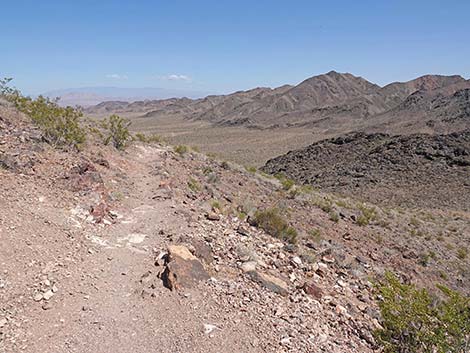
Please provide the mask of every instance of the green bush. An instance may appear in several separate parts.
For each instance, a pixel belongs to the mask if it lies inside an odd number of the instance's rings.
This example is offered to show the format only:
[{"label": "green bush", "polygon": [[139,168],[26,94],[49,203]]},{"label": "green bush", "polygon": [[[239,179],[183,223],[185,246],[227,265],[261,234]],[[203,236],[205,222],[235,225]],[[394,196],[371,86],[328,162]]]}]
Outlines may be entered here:
[{"label": "green bush", "polygon": [[124,149],[132,138],[130,133],[128,129],[131,123],[130,121],[121,117],[117,115],[112,115],[106,119],[102,122],[102,126],[106,129],[106,134],[104,142],[107,145],[111,143],[114,147],[120,150]]},{"label": "green bush", "polygon": [[279,180],[282,186],[283,190],[288,191],[295,185],[295,182],[287,177],[285,174],[281,173],[277,173],[276,175],[275,173],[275,178]]},{"label": "green bush", "polygon": [[377,212],[375,208],[373,207],[370,208],[364,205],[360,205],[359,208],[362,214],[358,216],[356,222],[358,225],[363,226],[367,225],[372,221],[376,220],[377,218]]},{"label": "green bush", "polygon": [[470,299],[443,286],[437,286],[445,299],[439,299],[433,296],[425,289],[418,289],[414,285],[401,283],[397,277],[391,273],[386,273],[385,280],[377,286],[378,294],[381,299],[378,303],[382,318],[382,328],[375,331],[376,342],[381,345],[386,353],[467,353],[470,346]]},{"label": "green bush", "polygon": [[190,178],[187,184],[191,191],[196,192],[200,191],[201,189],[201,187],[197,180],[193,178]]},{"label": "green bush", "polygon": [[338,223],[340,218],[338,213],[334,211],[331,211],[329,214],[329,216],[330,220],[336,223]]},{"label": "green bush", "polygon": [[174,151],[180,155],[182,156],[188,152],[189,150],[189,148],[187,146],[183,145],[178,145],[174,147]]},{"label": "green bush", "polygon": [[251,224],[262,229],[272,236],[295,243],[297,239],[297,231],[293,228],[289,226],[287,221],[281,216],[279,210],[275,208],[265,209],[261,211],[257,210],[251,220]]},{"label": "green bush", "polygon": [[468,249],[466,248],[459,248],[457,252],[457,257],[462,260],[463,260],[467,257],[468,253]]},{"label": "green bush", "polygon": [[145,143],[160,143],[164,142],[164,139],[160,136],[155,134],[147,135],[143,133],[137,133],[134,135],[134,139],[140,142]]},{"label": "green bush", "polygon": [[255,174],[257,172],[257,168],[253,166],[245,166],[246,171],[247,171],[252,174]]},{"label": "green bush", "polygon": [[76,148],[80,148],[86,139],[85,129],[81,126],[80,121],[83,115],[79,109],[71,107],[60,107],[57,102],[45,97],[41,96],[35,99],[23,96],[20,91],[8,86],[11,79],[4,79],[0,81],[0,93],[9,101],[15,104],[16,108],[30,117],[35,124],[39,127],[42,132],[44,139],[50,144],[56,147],[61,146],[71,146]]}]

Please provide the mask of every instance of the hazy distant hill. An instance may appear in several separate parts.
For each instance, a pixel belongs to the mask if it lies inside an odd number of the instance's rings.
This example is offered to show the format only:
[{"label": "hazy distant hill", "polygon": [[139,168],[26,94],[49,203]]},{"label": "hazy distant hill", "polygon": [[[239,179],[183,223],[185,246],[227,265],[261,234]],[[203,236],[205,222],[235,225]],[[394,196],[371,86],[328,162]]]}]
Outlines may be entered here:
[{"label": "hazy distant hill", "polygon": [[122,101],[131,102],[139,100],[149,100],[164,99],[176,97],[180,97],[197,98],[205,96],[209,93],[189,90],[170,89],[149,87],[141,88],[106,87],[82,87],[78,88],[71,88],[49,91],[42,94],[52,98],[59,97],[61,105],[78,105],[87,107],[95,105],[105,101]]}]

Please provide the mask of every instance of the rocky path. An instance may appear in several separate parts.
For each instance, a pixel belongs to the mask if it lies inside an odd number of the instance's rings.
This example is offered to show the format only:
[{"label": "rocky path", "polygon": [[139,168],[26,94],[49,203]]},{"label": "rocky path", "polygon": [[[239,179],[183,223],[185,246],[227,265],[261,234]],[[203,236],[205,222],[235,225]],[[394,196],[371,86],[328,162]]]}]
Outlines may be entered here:
[{"label": "rocky path", "polygon": [[68,268],[68,272],[56,283],[57,291],[49,300],[42,299],[29,313],[30,319],[23,323],[23,332],[31,337],[20,337],[26,342],[20,351],[29,352],[240,352],[257,351],[250,342],[255,340],[248,327],[238,320],[236,324],[220,316],[221,310],[204,287],[177,293],[165,288],[160,280],[153,275],[155,255],[166,248],[169,238],[165,235],[188,233],[188,223],[183,214],[177,211],[179,205],[170,195],[162,199],[154,197],[157,187],[151,173],[159,159],[158,151],[143,151],[133,162],[132,172],[128,177],[132,182],[131,197],[125,199],[115,213],[117,219],[115,223],[102,227],[82,225],[84,231],[86,251],[78,261]]}]

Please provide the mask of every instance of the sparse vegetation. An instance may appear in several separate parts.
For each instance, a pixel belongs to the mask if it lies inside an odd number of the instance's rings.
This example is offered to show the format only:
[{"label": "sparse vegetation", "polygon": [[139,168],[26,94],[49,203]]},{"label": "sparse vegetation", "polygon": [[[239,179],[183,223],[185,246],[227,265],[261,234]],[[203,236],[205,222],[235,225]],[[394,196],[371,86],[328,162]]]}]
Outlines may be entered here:
[{"label": "sparse vegetation", "polygon": [[139,141],[139,142],[151,144],[152,143],[162,143],[165,141],[164,140],[161,136],[154,134],[147,135],[143,133],[136,133],[134,136],[135,140]]},{"label": "sparse vegetation", "polygon": [[11,79],[4,79],[0,81],[0,92],[6,99],[14,104],[18,110],[29,116],[32,120],[41,130],[44,138],[47,142],[55,147],[69,146],[79,148],[83,145],[86,139],[85,129],[79,124],[83,115],[79,109],[71,107],[62,107],[57,104],[57,101],[41,96],[34,99],[22,95],[21,92],[9,86]]},{"label": "sparse vegetation", "polygon": [[470,299],[443,286],[437,286],[445,299],[439,299],[431,295],[427,289],[418,289],[414,285],[401,283],[397,277],[391,273],[387,273],[384,281],[377,286],[378,294],[381,299],[378,303],[382,318],[382,328],[375,331],[376,340],[383,348],[385,353],[467,353],[470,345]]},{"label": "sparse vegetation", "polygon": [[459,248],[457,251],[457,256],[460,260],[464,260],[467,257],[468,253],[468,249],[466,248]]},{"label": "sparse vegetation", "polygon": [[295,243],[297,240],[298,233],[294,228],[289,226],[288,222],[281,216],[280,211],[276,208],[270,208],[265,210],[260,211],[256,211],[254,216],[252,219],[252,224],[262,229],[272,236],[285,240],[291,243]]},{"label": "sparse vegetation", "polygon": [[326,198],[313,200],[313,204],[320,208],[320,209],[326,213],[329,213],[333,211],[333,206],[332,201],[328,198],[324,197]]},{"label": "sparse vegetation", "polygon": [[104,142],[106,145],[111,144],[116,148],[120,150],[124,150],[132,138],[128,128],[131,123],[130,121],[117,115],[113,115],[102,121],[102,126],[106,129],[107,133]]},{"label": "sparse vegetation", "polygon": [[356,223],[361,226],[363,226],[367,225],[372,221],[376,220],[377,216],[377,212],[375,208],[373,207],[368,207],[365,205],[360,205],[359,208],[361,212],[361,213],[357,218]]},{"label": "sparse vegetation", "polygon": [[221,211],[222,210],[222,206],[220,202],[216,200],[214,200],[211,202],[211,206],[213,210],[217,210]]},{"label": "sparse vegetation", "polygon": [[174,151],[177,153],[181,156],[186,155],[184,154],[188,153],[189,149],[187,146],[183,145],[178,145],[174,147]]},{"label": "sparse vegetation", "polygon": [[339,220],[340,218],[338,213],[334,211],[331,211],[329,214],[329,216],[330,220],[336,223],[340,221]]},{"label": "sparse vegetation", "polygon": [[283,190],[288,191],[295,185],[295,182],[287,177],[286,175],[282,173],[279,173],[275,175],[276,179],[278,179],[280,182],[282,186]]},{"label": "sparse vegetation", "polygon": [[255,174],[257,172],[257,168],[253,166],[245,166],[246,171],[248,171],[250,173]]},{"label": "sparse vegetation", "polygon": [[309,231],[309,234],[314,241],[316,242],[320,242],[321,240],[321,233],[319,229],[317,228]]},{"label": "sparse vegetation", "polygon": [[201,189],[201,187],[197,180],[193,178],[190,178],[187,184],[191,191],[195,192],[199,192]]}]

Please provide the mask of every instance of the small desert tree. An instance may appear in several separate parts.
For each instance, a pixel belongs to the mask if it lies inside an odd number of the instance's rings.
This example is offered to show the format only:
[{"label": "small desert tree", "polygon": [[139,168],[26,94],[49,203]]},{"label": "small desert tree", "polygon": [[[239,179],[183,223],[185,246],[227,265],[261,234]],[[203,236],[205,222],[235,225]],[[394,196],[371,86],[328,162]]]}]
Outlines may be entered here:
[{"label": "small desert tree", "polygon": [[130,121],[121,117],[117,115],[111,115],[109,118],[103,121],[103,126],[107,131],[104,142],[106,145],[111,143],[116,148],[122,150],[126,147],[128,143],[132,138],[132,137],[128,129],[131,123]]},{"label": "small desert tree", "polygon": [[18,110],[28,115],[37,126],[41,129],[44,139],[53,146],[70,146],[78,148],[85,142],[86,138],[85,130],[80,125],[80,121],[82,117],[82,113],[79,109],[71,107],[62,107],[58,105],[56,100],[52,100],[46,97],[40,96],[35,99],[23,96],[20,91],[9,86],[11,78],[0,79],[0,94],[6,99],[14,104]]},{"label": "small desert tree", "polygon": [[427,289],[418,289],[415,285],[401,283],[399,279],[391,273],[387,273],[384,281],[377,286],[378,294],[381,299],[379,303],[382,319],[382,328],[375,332],[376,341],[384,348],[384,352],[391,353],[468,353],[470,349],[470,299],[443,286],[438,286],[444,298],[439,299],[431,295]]}]

